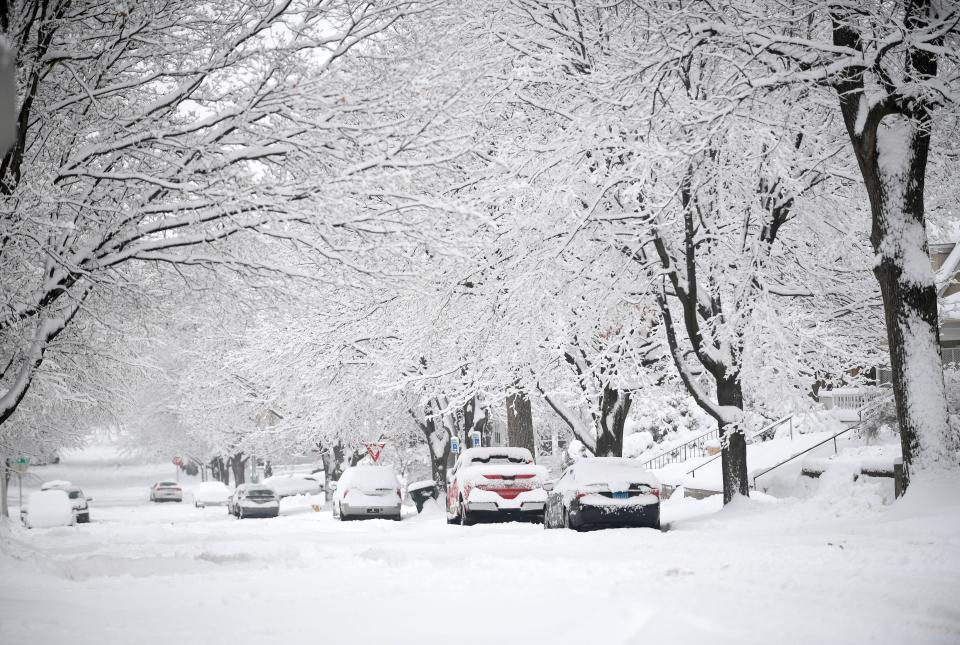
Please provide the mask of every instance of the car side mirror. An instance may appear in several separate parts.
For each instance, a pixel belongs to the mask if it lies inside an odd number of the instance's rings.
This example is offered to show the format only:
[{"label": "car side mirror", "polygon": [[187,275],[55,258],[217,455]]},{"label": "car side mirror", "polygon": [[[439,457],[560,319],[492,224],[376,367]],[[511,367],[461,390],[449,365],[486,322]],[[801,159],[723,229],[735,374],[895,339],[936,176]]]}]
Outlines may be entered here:
[{"label": "car side mirror", "polygon": [[555,485],[554,482],[547,481],[549,482],[544,482],[542,487],[545,491],[549,492],[553,490]]},{"label": "car side mirror", "polygon": [[93,501],[94,498],[92,497],[88,497],[87,496],[86,501],[89,502]]}]

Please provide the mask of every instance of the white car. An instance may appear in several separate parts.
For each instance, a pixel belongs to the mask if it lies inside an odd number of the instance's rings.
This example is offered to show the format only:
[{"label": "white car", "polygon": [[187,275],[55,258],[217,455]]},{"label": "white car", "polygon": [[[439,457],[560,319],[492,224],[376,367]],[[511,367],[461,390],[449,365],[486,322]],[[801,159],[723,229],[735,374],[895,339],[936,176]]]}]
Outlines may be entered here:
[{"label": "white car", "polygon": [[529,450],[515,447],[479,447],[463,450],[451,473],[447,493],[447,522],[468,525],[480,520],[506,521],[517,520],[541,521],[546,500],[546,492],[542,486],[548,474],[544,467],[536,465]]},{"label": "white car", "polygon": [[656,477],[644,469],[637,460],[612,457],[593,457],[579,460],[566,469],[561,477],[553,484],[546,484],[549,491],[544,521],[544,528],[569,528],[577,530],[592,528],[638,526],[660,529],[660,486]]},{"label": "white car", "polygon": [[77,523],[88,523],[90,519],[89,503],[93,498],[85,496],[80,488],[68,481],[60,480],[53,480],[41,484],[41,491],[50,490],[62,490],[66,492],[71,502]]},{"label": "white car", "polygon": [[66,491],[58,488],[54,488],[31,493],[25,506],[20,509],[20,519],[26,528],[44,528],[60,526],[72,526],[76,521],[76,513]]},{"label": "white car", "polygon": [[231,495],[231,490],[223,483],[219,481],[203,482],[194,487],[192,491],[196,508],[203,508],[207,506],[226,506]]},{"label": "white car", "polygon": [[154,484],[150,490],[150,501],[157,502],[171,501],[182,502],[183,498],[183,490],[179,483],[171,481],[161,481]]},{"label": "white car", "polygon": [[286,475],[274,475],[263,480],[263,484],[269,487],[275,491],[279,498],[300,495],[317,495],[323,492],[323,485],[314,478],[308,476]]},{"label": "white car", "polygon": [[240,519],[252,517],[277,517],[279,513],[279,500],[275,492],[270,488],[262,484],[240,484],[229,499],[227,506],[227,512]]},{"label": "white car", "polygon": [[334,517],[343,521],[353,518],[388,518],[400,521],[402,497],[400,483],[395,471],[391,466],[369,465],[362,465],[347,468],[336,483],[331,485],[334,491],[332,503]]}]

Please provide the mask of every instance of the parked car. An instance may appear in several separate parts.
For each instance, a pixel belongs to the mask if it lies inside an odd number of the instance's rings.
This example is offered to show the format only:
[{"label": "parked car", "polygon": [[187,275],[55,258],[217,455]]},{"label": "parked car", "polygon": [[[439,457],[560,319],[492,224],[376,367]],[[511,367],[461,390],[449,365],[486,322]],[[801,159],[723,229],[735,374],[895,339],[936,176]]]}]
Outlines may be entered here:
[{"label": "parked car", "polygon": [[66,492],[71,502],[77,523],[88,523],[90,519],[89,503],[94,498],[85,496],[80,488],[68,481],[60,480],[47,481],[41,485],[41,491],[50,490],[62,490]]},{"label": "parked car", "polygon": [[274,490],[262,484],[240,484],[235,490],[229,499],[227,506],[227,512],[240,519],[252,517],[277,517],[279,513],[279,499]]},{"label": "parked car", "polygon": [[27,529],[38,528],[44,528],[60,526],[72,526],[76,521],[76,516],[73,506],[73,502],[69,499],[67,491],[57,488],[30,493],[27,504],[20,509],[20,520]]},{"label": "parked car", "polygon": [[300,495],[317,495],[323,492],[323,484],[313,477],[292,475],[274,475],[263,480],[263,484],[273,489],[280,499],[291,496]]},{"label": "parked car", "polygon": [[182,502],[183,498],[183,490],[179,483],[170,481],[161,481],[154,484],[150,490],[150,501],[157,502],[173,501],[178,502]]},{"label": "parked car", "polygon": [[231,490],[223,483],[218,481],[203,482],[194,487],[192,491],[196,508],[203,508],[207,506],[223,506],[227,504],[231,495]]},{"label": "parked car", "polygon": [[535,464],[530,451],[524,448],[508,447],[480,447],[465,450],[457,460],[450,476],[447,493],[447,522],[468,525],[480,520],[506,521],[511,520],[541,521],[547,494],[541,486],[547,477],[546,468]]},{"label": "parked car", "polygon": [[660,485],[655,476],[643,468],[637,461],[625,458],[605,457],[584,458],[569,466],[555,483],[545,485],[549,491],[544,520],[544,528],[566,528],[576,529],[635,526],[660,528]]},{"label": "parked car", "polygon": [[353,518],[376,517],[400,520],[402,499],[401,486],[395,470],[391,466],[373,465],[362,465],[345,469],[338,481],[331,485],[334,491],[332,503],[334,517],[343,521]]}]

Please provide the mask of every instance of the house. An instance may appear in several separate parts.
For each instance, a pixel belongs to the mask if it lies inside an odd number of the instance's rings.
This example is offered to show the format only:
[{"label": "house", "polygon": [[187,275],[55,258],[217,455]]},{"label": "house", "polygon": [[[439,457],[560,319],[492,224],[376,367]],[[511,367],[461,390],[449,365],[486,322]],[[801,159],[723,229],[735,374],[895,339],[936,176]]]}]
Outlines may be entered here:
[{"label": "house", "polygon": [[960,363],[960,241],[934,243],[930,245],[930,252],[938,295],[941,325],[940,332],[941,347],[944,364],[953,363]]}]

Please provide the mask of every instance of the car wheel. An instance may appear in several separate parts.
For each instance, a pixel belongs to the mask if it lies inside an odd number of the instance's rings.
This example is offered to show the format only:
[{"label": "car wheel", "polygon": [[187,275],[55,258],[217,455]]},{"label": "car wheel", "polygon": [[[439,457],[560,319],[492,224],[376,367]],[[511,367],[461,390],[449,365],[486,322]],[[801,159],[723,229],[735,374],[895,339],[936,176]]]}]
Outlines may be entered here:
[{"label": "car wheel", "polygon": [[242,507],[238,507],[237,518],[240,519],[244,519],[244,514],[243,509]]},{"label": "car wheel", "polygon": [[463,501],[461,500],[459,504],[459,518],[461,526],[469,526],[473,524],[473,520],[469,516],[469,514],[465,506]]}]

